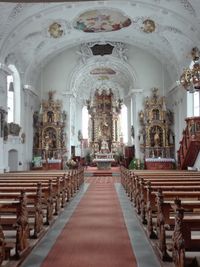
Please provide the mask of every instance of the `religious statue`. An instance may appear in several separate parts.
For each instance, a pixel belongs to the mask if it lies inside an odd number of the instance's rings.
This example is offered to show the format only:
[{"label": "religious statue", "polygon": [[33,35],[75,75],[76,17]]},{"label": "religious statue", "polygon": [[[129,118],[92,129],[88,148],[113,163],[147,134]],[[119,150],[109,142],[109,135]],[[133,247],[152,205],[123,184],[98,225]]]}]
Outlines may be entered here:
[{"label": "religious statue", "polygon": [[159,146],[160,140],[159,132],[157,130],[156,133],[154,135],[154,146]]},{"label": "religious statue", "polygon": [[53,111],[49,110],[47,113],[48,122],[53,122],[54,120],[54,115]]},{"label": "religious statue", "polygon": [[105,153],[109,151],[108,142],[104,140],[102,140],[101,145],[101,152]]}]

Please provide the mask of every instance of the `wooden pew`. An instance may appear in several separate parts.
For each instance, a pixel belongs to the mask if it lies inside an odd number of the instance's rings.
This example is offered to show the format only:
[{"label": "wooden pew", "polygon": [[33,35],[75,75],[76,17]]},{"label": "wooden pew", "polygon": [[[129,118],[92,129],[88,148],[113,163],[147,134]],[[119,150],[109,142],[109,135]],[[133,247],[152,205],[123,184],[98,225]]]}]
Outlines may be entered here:
[{"label": "wooden pew", "polygon": [[[167,172],[159,171],[152,172],[140,171],[133,172],[122,168],[122,183],[130,199],[133,200],[139,214],[141,215],[143,223],[146,222],[146,215],[147,217],[147,230],[150,238],[154,238],[158,237],[158,242],[157,242],[161,258],[164,260],[171,260],[167,252],[166,239],[166,229],[174,229],[175,234],[173,236],[174,246],[173,253],[177,257],[173,257],[176,267],[183,267],[185,263],[183,264],[184,260],[180,258],[183,256],[181,249],[177,251],[177,247],[182,243],[174,236],[179,237],[180,233],[177,234],[176,227],[174,224],[174,214],[173,210],[176,205],[177,197],[182,200],[182,206],[185,210],[186,215],[184,219],[184,223],[187,224],[184,232],[185,236],[189,243],[187,246],[187,250],[197,250],[197,246],[200,250],[200,245],[199,241],[191,240],[191,232],[193,228],[200,231],[200,218],[199,213],[196,213],[196,209],[200,211],[200,172],[179,171],[177,172],[171,171]],[[153,226],[152,213],[155,213],[153,218],[156,218],[156,222]],[[187,225],[190,221],[190,226]]]},{"label": "wooden pew", "polygon": [[200,231],[200,217],[199,215],[191,214],[188,216],[185,214],[183,206],[181,205],[181,201],[178,202],[176,206],[177,206],[175,212],[176,212],[175,219],[175,225],[173,234],[172,238],[173,250],[172,255],[174,263],[176,267],[184,267],[186,266],[185,261],[186,263],[186,252],[189,251],[200,251],[200,237],[193,239],[192,237],[192,233],[195,229],[195,231]]},{"label": "wooden pew", "polygon": [[[43,199],[42,187],[41,183],[38,183],[36,190],[31,192],[26,192],[26,199],[27,204],[28,218],[30,218],[30,229],[33,228],[33,237],[38,239],[38,235],[42,232],[44,223],[43,201],[42,199]],[[21,193],[21,189],[20,189],[13,192],[0,192],[0,201],[6,203],[6,201],[13,201],[19,197]],[[11,207],[7,207],[5,204],[4,207],[1,207],[1,211],[0,213],[3,218],[3,214],[7,214],[11,212],[15,213],[15,208],[14,211]],[[33,217],[33,223],[31,222]],[[25,188],[22,190],[26,190]]]},{"label": "wooden pew", "polygon": [[160,189],[157,193],[156,202],[157,200],[157,212],[156,231],[158,239],[158,246],[160,254],[162,260],[167,261],[171,260],[167,252],[166,237],[166,230],[173,230],[175,225],[174,218],[174,212],[180,204],[180,200],[182,202],[182,206],[189,215],[190,216],[194,217],[195,214],[195,216],[199,216],[200,206],[200,200],[195,197],[193,200],[190,196],[190,200],[188,200],[186,195],[182,196],[182,201],[176,196],[173,201],[167,199],[166,195],[163,194],[161,190]]},{"label": "wooden pew", "polygon": [[10,248],[7,249],[6,245],[7,243],[5,236],[2,232],[5,229],[11,229],[16,231],[15,240],[15,257],[18,258],[28,249],[29,245],[28,239],[29,237],[29,228],[28,219],[27,204],[25,192],[26,191],[22,190],[18,199],[19,200],[5,200],[7,201],[2,200],[0,201],[0,205],[1,209],[5,207],[10,207],[15,209],[15,216],[9,217],[8,218],[0,217],[1,233],[2,243],[2,247],[0,247],[2,250],[2,254],[5,258],[9,256],[8,254],[10,253]]},{"label": "wooden pew", "polygon": [[[0,265],[4,259],[10,258],[10,250],[13,249],[13,243],[8,242],[7,237],[5,234],[6,229],[10,231],[14,229],[14,225],[17,225],[16,232],[16,244],[14,245],[16,257],[20,257],[27,248],[26,243],[29,244],[28,240],[30,232],[29,215],[34,213],[34,237],[38,238],[43,228],[44,216],[43,212],[44,202],[46,206],[46,215],[45,220],[46,224],[49,224],[53,215],[59,212],[60,208],[64,207],[65,203],[71,199],[80,187],[84,180],[84,168],[77,169],[79,170],[70,171],[63,176],[57,177],[57,173],[54,175],[48,175],[46,176],[42,174],[34,176],[33,173],[28,173],[21,175],[21,173],[15,174],[11,173],[4,175],[0,175],[0,205],[2,214],[0,221]],[[24,219],[15,215],[17,210],[20,211],[20,209],[14,206],[21,202],[16,198],[21,197],[22,187],[26,193],[26,220],[27,232],[22,228],[21,224],[26,223]],[[32,204],[32,208],[28,206]],[[20,233],[25,236],[26,237],[21,236]]]}]

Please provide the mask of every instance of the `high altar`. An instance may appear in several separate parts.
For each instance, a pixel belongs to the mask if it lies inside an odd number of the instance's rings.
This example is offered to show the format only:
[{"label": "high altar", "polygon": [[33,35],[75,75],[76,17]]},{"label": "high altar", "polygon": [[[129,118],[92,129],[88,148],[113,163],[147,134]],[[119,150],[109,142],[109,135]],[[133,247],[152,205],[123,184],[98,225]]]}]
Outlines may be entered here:
[{"label": "high altar", "polygon": [[119,136],[120,132],[120,128],[119,115],[121,111],[122,99],[116,99],[111,89],[108,90],[104,89],[100,91],[98,88],[95,92],[93,99],[87,100],[87,105],[88,111],[90,115],[89,127],[90,131],[89,133],[90,147],[92,151],[95,156],[94,163],[96,163],[98,168],[102,169],[103,168],[110,168],[112,162],[114,162],[113,154],[115,154],[117,150],[120,145],[120,140]]},{"label": "high altar", "polygon": [[144,112],[142,109],[139,114],[139,118],[141,126],[140,135],[140,145],[141,149],[144,154],[145,164],[147,169],[173,169],[175,164],[174,155],[174,134],[171,128],[173,123],[173,115],[166,107],[165,98],[159,96],[157,88],[153,88],[151,97],[146,97],[144,107]]}]

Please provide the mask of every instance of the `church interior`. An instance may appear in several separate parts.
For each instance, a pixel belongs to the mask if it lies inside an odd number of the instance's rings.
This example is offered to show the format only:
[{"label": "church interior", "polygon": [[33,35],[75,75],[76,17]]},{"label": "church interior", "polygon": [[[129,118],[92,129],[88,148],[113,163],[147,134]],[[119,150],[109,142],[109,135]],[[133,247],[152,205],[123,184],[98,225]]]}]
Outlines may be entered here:
[{"label": "church interior", "polygon": [[9,267],[49,267],[57,265],[61,267],[113,267],[200,267],[200,98],[200,0],[186,0],[62,1],[0,1],[0,185],[0,266]]}]

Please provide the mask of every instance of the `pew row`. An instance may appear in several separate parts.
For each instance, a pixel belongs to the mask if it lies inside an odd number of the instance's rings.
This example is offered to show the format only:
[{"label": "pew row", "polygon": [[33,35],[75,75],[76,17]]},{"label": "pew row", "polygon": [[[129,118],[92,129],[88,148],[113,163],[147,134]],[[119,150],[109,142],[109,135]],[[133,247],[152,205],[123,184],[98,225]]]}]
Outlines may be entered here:
[{"label": "pew row", "polygon": [[[158,241],[154,241],[159,252],[161,259],[165,261],[170,261],[173,259],[175,266],[180,267],[186,266],[186,258],[180,259],[184,262],[180,265],[179,257],[182,252],[173,251],[171,258],[168,253],[169,248],[174,246],[174,238],[175,234],[171,235],[171,231],[175,232],[176,226],[176,212],[177,204],[180,200],[185,213],[184,220],[191,223],[191,227],[187,225],[188,229],[188,234],[190,237],[186,236],[187,244],[185,251],[199,251],[200,247],[199,239],[193,240],[191,239],[191,234],[193,230],[200,231],[196,226],[200,224],[200,172],[180,171],[170,171],[165,172],[157,171],[153,172],[137,171],[128,170],[122,167],[121,174],[121,181],[128,196],[134,205],[141,221],[145,226],[149,238],[157,238]],[[170,242],[171,246],[168,247],[169,236],[171,238]],[[166,230],[167,232],[167,240],[166,237]],[[173,255],[179,255],[176,257]]]},{"label": "pew row", "polygon": [[[46,177],[44,172],[42,176],[34,175],[34,173],[28,173],[22,175],[13,173],[4,175],[0,175],[0,265],[6,260],[13,258],[13,252],[11,256],[10,251],[14,251],[14,259],[20,258],[26,254],[30,246],[29,238],[35,238],[36,242],[40,239],[44,232],[44,224],[50,225],[55,217],[65,205],[75,194],[79,189],[84,180],[84,171],[82,167],[81,169],[70,171],[61,176],[53,175],[47,175]],[[26,203],[24,212],[27,215],[20,219],[18,213],[20,202],[19,200],[22,194],[22,191]],[[21,227],[18,231],[16,227],[18,221],[21,221],[26,228],[25,230]],[[12,243],[10,241],[10,235],[12,231]],[[46,226],[45,231],[49,228]],[[13,236],[13,232],[17,233]],[[23,236],[19,235],[21,232]]]}]

